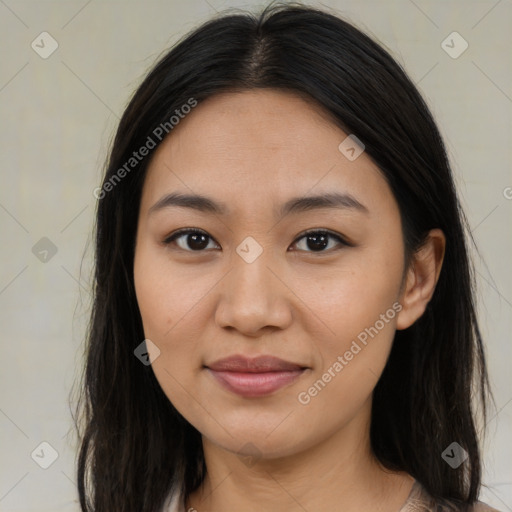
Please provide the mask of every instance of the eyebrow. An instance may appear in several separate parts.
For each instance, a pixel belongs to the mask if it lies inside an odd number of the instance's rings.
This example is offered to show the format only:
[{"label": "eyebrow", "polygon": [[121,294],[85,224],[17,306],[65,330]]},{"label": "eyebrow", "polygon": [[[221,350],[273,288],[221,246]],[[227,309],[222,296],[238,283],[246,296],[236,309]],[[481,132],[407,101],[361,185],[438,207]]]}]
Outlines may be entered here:
[{"label": "eyebrow", "polygon": [[[282,218],[290,214],[295,214],[311,210],[328,208],[345,209],[357,211],[368,214],[369,212],[368,208],[351,195],[347,193],[341,193],[331,192],[318,195],[293,198],[284,203],[277,212],[277,217]],[[227,215],[229,211],[225,203],[219,203],[208,197],[196,194],[186,194],[176,192],[165,195],[161,198],[149,209],[148,214],[149,215],[161,210],[174,207],[187,208],[206,213],[210,213],[218,215]]]}]

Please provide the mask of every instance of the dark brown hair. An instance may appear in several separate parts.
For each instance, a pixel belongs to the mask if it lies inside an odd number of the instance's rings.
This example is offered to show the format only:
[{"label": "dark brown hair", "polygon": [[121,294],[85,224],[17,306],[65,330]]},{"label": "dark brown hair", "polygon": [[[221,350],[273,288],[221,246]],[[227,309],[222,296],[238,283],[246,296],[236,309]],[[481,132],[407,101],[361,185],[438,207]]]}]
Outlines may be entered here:
[{"label": "dark brown hair", "polygon": [[[466,244],[467,223],[460,207],[443,141],[425,102],[400,65],[382,47],[351,24],[328,12],[298,4],[270,5],[260,14],[223,12],[187,35],[159,60],[136,91],[123,114],[108,159],[103,185],[111,180],[154,131],[192,97],[198,102],[224,91],[271,88],[291,91],[312,99],[347,133],[355,134],[388,181],[400,208],[407,261],[421,245],[430,229],[441,228],[447,239],[445,259],[435,292],[423,316],[410,328],[396,333],[390,358],[374,391],[370,436],[373,452],[385,467],[410,473],[433,496],[464,505],[476,501],[481,483],[481,462],[472,399],[483,406],[484,420],[488,385],[483,348],[475,311],[473,275]],[[142,188],[150,158],[142,159],[97,201],[94,300],[87,341],[87,358],[76,419],[81,441],[77,472],[81,507],[84,512],[158,512],[169,495],[178,491],[187,496],[200,485],[206,472],[200,433],[177,412],[158,384],[151,367],[140,364],[133,351],[145,338],[134,289],[133,269],[135,236]],[[454,440],[466,450],[469,459],[457,469],[451,468],[440,455]]]}]

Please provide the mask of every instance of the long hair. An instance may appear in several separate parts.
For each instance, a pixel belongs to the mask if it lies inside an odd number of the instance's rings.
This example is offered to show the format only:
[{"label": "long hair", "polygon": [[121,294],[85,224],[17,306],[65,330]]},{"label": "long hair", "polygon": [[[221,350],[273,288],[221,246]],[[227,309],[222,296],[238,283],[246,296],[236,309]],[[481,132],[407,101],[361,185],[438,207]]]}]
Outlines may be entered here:
[{"label": "long hair", "polygon": [[[219,14],[184,37],[156,63],[133,95],[122,116],[105,167],[104,181],[98,197],[95,236],[94,302],[87,334],[86,357],[75,421],[80,440],[77,469],[80,504],[83,512],[158,512],[169,495],[179,492],[186,497],[201,485],[206,471],[200,433],[179,414],[161,389],[150,366],[142,365],[133,352],[145,338],[134,288],[133,266],[136,228],[142,188],[151,155],[134,162],[132,154],[151,140],[158,147],[163,127],[172,135],[169,120],[185,105],[223,92],[270,88],[292,92],[313,101],[344,131],[363,141],[366,152],[385,176],[399,205],[407,263],[421,245],[430,229],[441,228],[447,239],[445,257],[436,290],[424,314],[408,329],[397,331],[387,365],[374,391],[370,435],[373,453],[385,467],[410,473],[435,498],[449,500],[464,506],[477,500],[481,483],[481,464],[475,403],[481,405],[484,422],[489,389],[483,347],[476,316],[474,275],[468,253],[466,237],[471,235],[458,199],[444,143],[428,108],[411,80],[385,49],[349,23],[328,12],[297,3],[270,4],[258,15],[244,11]],[[455,441],[466,450],[468,458],[456,471],[442,459],[442,452]]]}]

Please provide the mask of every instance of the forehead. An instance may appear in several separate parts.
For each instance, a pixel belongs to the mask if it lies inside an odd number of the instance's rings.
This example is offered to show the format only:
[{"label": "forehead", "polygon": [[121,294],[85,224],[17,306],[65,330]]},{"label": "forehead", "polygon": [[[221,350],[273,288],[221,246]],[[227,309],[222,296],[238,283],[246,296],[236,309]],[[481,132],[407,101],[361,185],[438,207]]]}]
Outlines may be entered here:
[{"label": "forehead", "polygon": [[374,201],[380,197],[389,201],[392,194],[379,169],[364,152],[351,162],[338,147],[349,136],[333,122],[329,114],[314,102],[292,93],[269,89],[248,91],[218,94],[200,103],[177,124],[156,150],[147,173],[143,199],[154,201],[163,193],[178,189],[224,199],[228,196],[234,201],[244,201],[247,207],[257,208],[258,197],[261,204],[271,200],[278,203],[286,201],[287,197],[332,190],[365,196]]},{"label": "forehead", "polygon": [[[257,89],[238,92],[230,92],[218,94],[203,101],[173,129],[169,138],[179,139],[181,143],[191,142],[216,153],[218,144],[232,143],[239,153],[243,146],[269,149],[292,148],[295,152],[312,148],[308,142],[318,144],[319,131],[337,132],[338,138],[340,131],[334,124],[331,114],[313,100],[291,92],[272,89]],[[202,134],[202,140],[190,140],[190,136]]]}]

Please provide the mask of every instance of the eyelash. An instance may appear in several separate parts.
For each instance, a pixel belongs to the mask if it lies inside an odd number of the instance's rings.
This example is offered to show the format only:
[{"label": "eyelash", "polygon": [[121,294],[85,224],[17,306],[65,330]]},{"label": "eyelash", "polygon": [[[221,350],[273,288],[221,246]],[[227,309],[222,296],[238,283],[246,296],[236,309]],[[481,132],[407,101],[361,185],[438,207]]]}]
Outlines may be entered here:
[{"label": "eyelash", "polygon": [[[313,229],[302,233],[297,237],[293,243],[294,244],[309,235],[316,234],[324,234],[338,241],[341,246],[349,247],[353,247],[353,244],[351,244],[338,234],[326,229]],[[207,232],[197,228],[183,228],[173,233],[163,240],[163,244],[167,246],[169,245],[177,239],[185,235],[196,234],[204,235],[214,242],[218,244]],[[331,253],[342,248],[338,247],[319,251],[301,251],[304,252],[314,254],[320,254]],[[197,253],[206,252],[206,249],[196,250],[182,249],[180,246],[178,249],[186,252]]]}]

